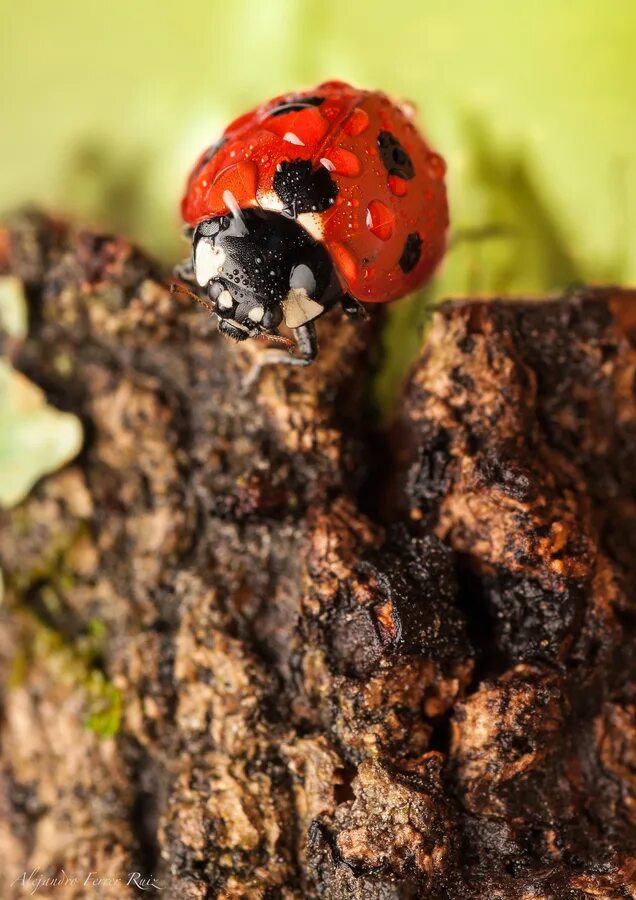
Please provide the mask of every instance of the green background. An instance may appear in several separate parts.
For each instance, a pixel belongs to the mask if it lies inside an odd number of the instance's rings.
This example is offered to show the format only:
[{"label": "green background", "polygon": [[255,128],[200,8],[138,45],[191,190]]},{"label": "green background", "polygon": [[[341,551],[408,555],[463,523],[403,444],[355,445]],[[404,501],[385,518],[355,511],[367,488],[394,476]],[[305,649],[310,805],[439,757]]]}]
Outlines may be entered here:
[{"label": "green background", "polygon": [[0,209],[31,199],[128,232],[169,259],[179,255],[177,206],[187,167],[231,117],[273,94],[336,77],[415,101],[425,132],[448,160],[453,229],[495,227],[493,235],[468,250],[460,244],[445,280],[450,290],[544,290],[574,279],[635,279],[636,114],[636,4],[633,0],[478,0],[404,0],[394,3],[367,0],[222,0],[175,3],[144,0],[26,0],[22,4],[1,0],[0,91],[2,99],[2,142],[0,148]]},{"label": "green background", "polygon": [[375,391],[386,409],[404,366],[418,345],[431,301],[450,294],[485,292],[545,292],[579,282],[636,281],[636,0],[341,0],[199,0],[179,3],[144,0],[25,0],[21,3],[0,0],[0,213],[31,200],[94,225],[125,231],[170,264],[187,251],[181,242],[178,203],[188,168],[231,118],[270,96],[334,78],[384,90],[418,105],[420,123],[432,144],[447,158],[453,245],[436,281],[423,295],[393,306],[384,344],[389,349]]}]

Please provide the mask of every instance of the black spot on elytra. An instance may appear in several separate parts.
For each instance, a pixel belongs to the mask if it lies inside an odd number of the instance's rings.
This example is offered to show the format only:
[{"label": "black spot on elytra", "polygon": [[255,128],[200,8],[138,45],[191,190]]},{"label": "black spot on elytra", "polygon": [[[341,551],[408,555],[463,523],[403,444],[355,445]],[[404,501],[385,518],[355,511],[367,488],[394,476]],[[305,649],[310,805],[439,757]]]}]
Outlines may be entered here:
[{"label": "black spot on elytra", "polygon": [[298,160],[280,163],[274,177],[273,186],[276,193],[294,217],[304,212],[323,212],[331,206],[338,192],[338,186],[332,179],[328,170],[322,166],[314,169],[310,160]]},{"label": "black spot on elytra", "polygon": [[415,174],[414,166],[410,157],[395,135],[387,131],[381,131],[378,136],[377,142],[382,160],[385,167],[390,175],[398,176],[406,180],[412,179]]},{"label": "black spot on elytra", "polygon": [[212,145],[204,153],[197,167],[196,174],[199,174],[207,164],[216,154],[227,141],[227,137],[222,136]]},{"label": "black spot on elytra", "polygon": [[405,242],[402,254],[399,260],[400,267],[404,273],[408,273],[412,271],[420,260],[422,243],[422,239],[416,231],[408,235]]},{"label": "black spot on elytra", "polygon": [[278,106],[268,112],[267,116],[278,116],[289,113],[301,111],[302,109],[310,107],[316,107],[320,105],[324,102],[324,97],[305,97],[293,98]]}]

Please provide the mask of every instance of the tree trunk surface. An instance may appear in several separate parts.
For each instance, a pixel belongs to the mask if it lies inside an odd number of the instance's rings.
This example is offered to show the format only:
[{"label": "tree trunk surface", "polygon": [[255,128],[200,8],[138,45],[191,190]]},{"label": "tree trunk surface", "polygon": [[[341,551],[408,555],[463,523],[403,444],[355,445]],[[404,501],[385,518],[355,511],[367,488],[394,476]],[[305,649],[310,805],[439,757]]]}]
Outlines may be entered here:
[{"label": "tree trunk surface", "polygon": [[122,238],[95,235],[33,213],[16,217],[0,231],[0,271],[22,278],[29,304],[28,337],[3,343],[12,365],[43,389],[50,403],[81,418],[86,441],[76,460],[38,482],[25,501],[0,515],[0,556],[5,595],[0,609],[1,737],[0,760],[0,897],[28,896],[23,873],[59,881],[39,888],[46,896],[127,898],[141,895],[130,873],[150,879],[170,898],[484,898],[630,898],[636,894],[636,292],[583,288],[560,299],[462,300],[441,305],[387,431],[369,425],[367,391],[378,347],[378,328],[331,315],[319,323],[321,354],[311,369],[270,368],[248,392],[242,384],[261,347],[229,344],[189,298],[170,294],[160,268]]}]

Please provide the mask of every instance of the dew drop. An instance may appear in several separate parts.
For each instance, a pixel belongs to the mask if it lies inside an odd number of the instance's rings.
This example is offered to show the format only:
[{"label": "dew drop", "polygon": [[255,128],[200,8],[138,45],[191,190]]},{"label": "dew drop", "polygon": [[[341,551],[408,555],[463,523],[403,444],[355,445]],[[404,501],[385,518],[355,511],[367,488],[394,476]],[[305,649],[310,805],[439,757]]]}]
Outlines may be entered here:
[{"label": "dew drop", "polygon": [[371,233],[383,241],[388,241],[391,237],[393,233],[395,221],[395,214],[384,204],[378,200],[372,200],[367,207],[366,218],[366,224]]},{"label": "dew drop", "polygon": [[398,176],[390,175],[388,179],[389,188],[394,195],[398,196],[405,196],[407,192],[407,182]]},{"label": "dew drop", "polygon": [[357,265],[354,257],[348,249],[341,243],[336,242],[332,246],[331,251],[337,268],[347,283],[351,283],[355,281],[357,274]]},{"label": "dew drop", "polygon": [[351,91],[350,86],[346,82],[339,80],[328,80],[320,84],[317,89],[322,92],[345,91]]},{"label": "dew drop", "polygon": [[329,171],[334,171],[338,174],[350,177],[354,177],[360,174],[361,170],[361,164],[359,158],[352,152],[343,148],[332,148],[326,156],[320,160],[324,164],[324,159],[331,163],[332,167]]},{"label": "dew drop", "polygon": [[239,203],[233,193],[229,189],[223,190],[223,201],[234,217],[237,233],[242,236],[245,236],[248,232]]},{"label": "dew drop", "polygon": [[344,125],[344,132],[351,136],[355,136],[359,135],[365,131],[369,124],[369,117],[365,110],[357,107],[349,116]]},{"label": "dew drop", "polygon": [[297,135],[292,132],[286,132],[283,136],[283,140],[289,143],[299,146],[305,146],[304,142]]},{"label": "dew drop", "polygon": [[438,154],[432,152],[427,155],[427,169],[430,177],[436,180],[442,179],[446,172],[446,165],[444,159]]},{"label": "dew drop", "polygon": [[417,109],[414,103],[410,101],[405,101],[399,106],[403,114],[407,119],[411,120],[415,118],[417,111]]}]

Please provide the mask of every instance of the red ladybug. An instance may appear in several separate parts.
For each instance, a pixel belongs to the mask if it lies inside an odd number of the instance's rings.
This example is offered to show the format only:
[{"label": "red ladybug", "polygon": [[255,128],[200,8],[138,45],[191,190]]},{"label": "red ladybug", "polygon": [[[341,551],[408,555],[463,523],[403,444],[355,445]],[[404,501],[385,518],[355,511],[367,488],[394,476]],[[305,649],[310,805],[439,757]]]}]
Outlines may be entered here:
[{"label": "red ladybug", "polygon": [[220,139],[200,156],[189,178],[182,204],[182,215],[192,232],[192,257],[179,271],[206,292],[223,333],[239,341],[262,334],[277,335],[282,321],[294,331],[300,355],[290,356],[273,349],[269,358],[306,366],[317,353],[314,320],[339,302],[349,315],[364,313],[361,304],[389,302],[419,288],[431,275],[444,253],[448,220],[444,160],[429,147],[413,124],[409,108],[392,103],[383,93],[359,90],[339,81],[323,83],[312,91],[280,96],[231,122]]}]

